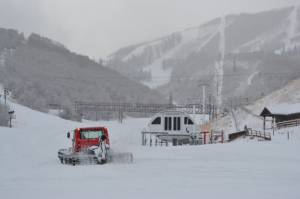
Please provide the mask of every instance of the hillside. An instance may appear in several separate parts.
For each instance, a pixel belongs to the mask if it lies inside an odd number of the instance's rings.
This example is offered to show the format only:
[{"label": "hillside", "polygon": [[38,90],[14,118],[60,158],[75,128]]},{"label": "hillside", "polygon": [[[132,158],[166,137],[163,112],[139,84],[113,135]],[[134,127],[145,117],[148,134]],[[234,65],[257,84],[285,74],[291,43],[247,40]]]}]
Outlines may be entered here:
[{"label": "hillside", "polygon": [[[215,129],[224,130],[227,134],[236,132],[244,129],[245,124],[250,128],[253,128],[257,130],[263,130],[263,121],[261,117],[258,117],[262,111],[264,107],[270,107],[278,105],[286,104],[286,109],[289,109],[290,104],[300,104],[300,78],[292,81],[282,88],[277,90],[262,98],[254,102],[244,106],[240,106],[236,107],[226,116],[214,122]],[[267,123],[267,127],[271,127],[270,119]]]},{"label": "hillside", "polygon": [[14,98],[20,103],[38,110],[48,111],[48,104],[57,104],[65,109],[70,110],[74,109],[73,105],[75,101],[102,102],[154,102],[163,101],[161,95],[157,92],[151,90],[145,86],[129,79],[110,69],[106,68],[85,56],[79,55],[68,50],[61,44],[36,34],[31,34],[27,39],[21,34],[14,30],[0,29],[0,83],[11,91]]},{"label": "hillside", "polygon": [[[300,11],[299,7],[289,7],[253,14],[228,15],[218,18],[200,26],[187,29],[156,40],[126,47],[119,50],[108,57],[107,66],[112,68],[135,80],[140,81],[152,88],[156,88],[166,95],[172,93],[175,100],[180,101],[186,100],[187,96],[191,98],[201,98],[199,83],[205,83],[209,85],[210,93],[216,100],[224,104],[232,99],[242,96],[249,98],[253,101],[283,86],[291,80],[300,76],[299,72],[300,58]],[[194,91],[199,89],[199,94]],[[221,94],[221,99],[216,99]]]}]

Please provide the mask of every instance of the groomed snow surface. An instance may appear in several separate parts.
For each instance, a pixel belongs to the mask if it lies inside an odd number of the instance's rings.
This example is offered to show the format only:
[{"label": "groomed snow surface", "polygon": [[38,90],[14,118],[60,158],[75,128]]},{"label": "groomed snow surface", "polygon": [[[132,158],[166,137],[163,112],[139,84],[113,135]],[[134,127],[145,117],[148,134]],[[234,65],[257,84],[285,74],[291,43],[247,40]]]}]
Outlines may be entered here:
[{"label": "groomed snow surface", "polygon": [[[140,147],[140,131],[147,125],[148,119],[128,119],[122,124],[115,122],[89,122],[79,123],[63,120],[54,116],[37,112],[16,104],[11,104],[17,116],[12,129],[0,127],[0,195],[2,199],[20,198],[24,199],[47,198],[51,199],[58,198],[70,198],[74,199],[91,198],[119,199],[124,198],[134,199],[139,198],[143,199],[164,198],[249,198],[278,199],[286,198],[293,199],[300,198],[300,129],[293,129],[289,141],[283,131],[277,133],[273,142],[258,142],[251,140],[243,140],[228,144],[222,144],[195,146],[167,147]],[[81,165],[77,166],[61,165],[57,157],[57,149],[69,146],[70,141],[66,139],[66,132],[77,127],[103,125],[109,128],[112,141],[112,147],[116,150],[133,152],[136,161],[132,164]]]}]

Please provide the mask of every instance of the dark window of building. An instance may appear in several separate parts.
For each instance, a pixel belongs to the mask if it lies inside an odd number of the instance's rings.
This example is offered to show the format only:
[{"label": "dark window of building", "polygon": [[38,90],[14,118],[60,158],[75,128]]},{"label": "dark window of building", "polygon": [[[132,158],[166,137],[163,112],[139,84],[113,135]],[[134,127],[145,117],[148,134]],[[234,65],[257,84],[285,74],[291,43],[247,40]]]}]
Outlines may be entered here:
[{"label": "dark window of building", "polygon": [[173,130],[176,131],[177,129],[177,118],[175,117],[173,117]]},{"label": "dark window of building", "polygon": [[164,119],[164,130],[167,131],[168,129],[168,118],[166,116]]},{"label": "dark window of building", "polygon": [[161,117],[158,117],[154,119],[152,123],[154,125],[160,125],[161,123]]},{"label": "dark window of building", "polygon": [[189,117],[188,120],[188,125],[193,125],[194,123]]},{"label": "dark window of building", "polygon": [[168,119],[169,125],[168,126],[168,130],[172,130],[172,118],[170,116]]},{"label": "dark window of building", "polygon": [[180,125],[181,120],[180,117],[173,117],[173,130],[176,131],[180,131],[181,127],[181,123]]},{"label": "dark window of building", "polygon": [[181,118],[179,117],[177,117],[177,128],[180,132],[181,128]]},{"label": "dark window of building", "polygon": [[188,119],[187,117],[184,117],[184,124],[187,125],[188,121],[187,123]]}]

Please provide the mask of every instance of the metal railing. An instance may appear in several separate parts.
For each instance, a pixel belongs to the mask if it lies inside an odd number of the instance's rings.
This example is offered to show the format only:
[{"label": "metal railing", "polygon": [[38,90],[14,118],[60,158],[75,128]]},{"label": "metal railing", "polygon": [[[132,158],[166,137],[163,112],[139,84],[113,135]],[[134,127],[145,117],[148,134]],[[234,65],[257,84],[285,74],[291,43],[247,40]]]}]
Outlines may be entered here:
[{"label": "metal railing", "polygon": [[155,132],[143,131],[141,132],[142,136],[142,145],[144,146],[148,145],[151,146],[155,146],[164,145],[168,146],[168,142],[172,142],[173,145],[180,145],[184,144],[197,145],[203,144],[203,140],[202,135],[199,131],[199,133],[185,134],[171,134],[167,132]]},{"label": "metal railing", "polygon": [[264,138],[266,140],[271,140],[271,133],[269,132],[263,132],[259,131],[249,128],[246,130],[247,136],[262,138]]},{"label": "metal railing", "polygon": [[245,128],[244,131],[237,132],[235,133],[229,134],[229,141],[232,141],[238,138],[246,136],[251,137],[263,138],[265,140],[271,140],[271,133],[269,132],[264,132],[256,130],[249,128]]},{"label": "metal railing", "polygon": [[278,129],[293,127],[300,126],[300,119],[294,119],[296,120],[291,120],[277,123],[276,126],[277,130]]}]

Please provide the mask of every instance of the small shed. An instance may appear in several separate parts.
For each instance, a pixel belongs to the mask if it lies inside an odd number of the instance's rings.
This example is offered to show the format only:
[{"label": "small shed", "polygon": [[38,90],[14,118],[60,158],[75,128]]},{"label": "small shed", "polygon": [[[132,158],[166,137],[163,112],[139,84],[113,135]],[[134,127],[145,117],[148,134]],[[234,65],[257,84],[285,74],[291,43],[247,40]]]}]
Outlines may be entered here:
[{"label": "small shed", "polygon": [[194,120],[193,116],[185,112],[176,110],[167,110],[158,113],[152,117],[149,123],[142,133],[142,145],[147,145],[147,139],[151,147],[152,140],[155,143],[159,142],[163,142],[167,143],[172,141],[175,146],[174,142],[184,144],[199,141],[202,137],[200,130],[200,125]]},{"label": "small shed", "polygon": [[264,118],[264,131],[265,129],[266,123],[266,119],[267,117],[271,117],[274,124],[275,123],[286,122],[287,121],[300,119],[300,103],[296,103],[298,104],[278,104],[273,106],[265,107],[264,108],[260,115],[260,116]]}]

